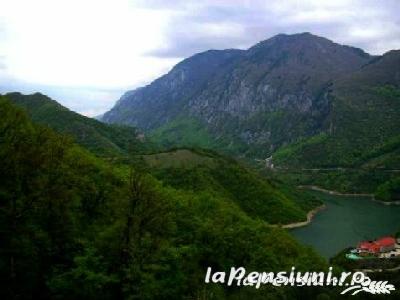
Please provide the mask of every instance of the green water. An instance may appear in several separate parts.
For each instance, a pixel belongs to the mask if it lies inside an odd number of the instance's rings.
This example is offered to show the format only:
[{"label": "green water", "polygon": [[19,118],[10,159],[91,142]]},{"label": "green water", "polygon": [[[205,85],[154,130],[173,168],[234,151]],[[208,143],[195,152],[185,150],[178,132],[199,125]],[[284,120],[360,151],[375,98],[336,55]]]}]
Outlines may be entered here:
[{"label": "green water", "polygon": [[333,256],[343,249],[350,246],[355,246],[359,241],[373,239],[385,235],[393,234],[400,230],[400,206],[396,205],[388,206],[380,204],[367,198],[355,197],[334,196],[321,193],[315,193],[319,198],[323,200],[327,208],[316,215],[310,225],[301,228],[297,228],[290,231],[298,240],[304,244],[312,246],[318,252],[325,257],[328,258]]}]

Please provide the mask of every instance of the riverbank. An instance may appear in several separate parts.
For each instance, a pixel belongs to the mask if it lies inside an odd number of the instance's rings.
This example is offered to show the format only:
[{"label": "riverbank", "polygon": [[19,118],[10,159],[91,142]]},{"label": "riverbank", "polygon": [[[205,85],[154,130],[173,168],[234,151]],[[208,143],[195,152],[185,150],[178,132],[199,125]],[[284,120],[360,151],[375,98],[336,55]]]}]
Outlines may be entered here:
[{"label": "riverbank", "polygon": [[342,193],[337,191],[329,190],[313,185],[299,185],[298,188],[301,189],[308,189],[310,190],[322,192],[328,194],[337,196],[356,197],[367,197],[376,202],[385,205],[400,205],[400,201],[392,201],[388,202],[377,200],[373,194],[363,193]]},{"label": "riverbank", "polygon": [[314,216],[320,211],[326,208],[326,205],[324,204],[312,210],[307,213],[307,220],[305,221],[292,223],[288,224],[280,225],[270,225],[273,227],[279,227],[287,229],[292,229],[309,225],[311,222]]}]

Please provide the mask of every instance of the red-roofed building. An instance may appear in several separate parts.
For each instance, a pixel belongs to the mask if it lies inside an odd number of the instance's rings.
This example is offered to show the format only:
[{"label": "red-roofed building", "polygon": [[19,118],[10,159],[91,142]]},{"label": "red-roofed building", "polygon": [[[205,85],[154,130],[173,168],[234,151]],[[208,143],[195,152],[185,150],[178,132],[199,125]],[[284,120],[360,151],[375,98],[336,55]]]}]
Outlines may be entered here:
[{"label": "red-roofed building", "polygon": [[396,241],[393,237],[383,237],[379,239],[374,241],[366,241],[360,242],[357,248],[360,252],[367,252],[377,254],[375,253],[387,252],[392,250],[395,249]]}]

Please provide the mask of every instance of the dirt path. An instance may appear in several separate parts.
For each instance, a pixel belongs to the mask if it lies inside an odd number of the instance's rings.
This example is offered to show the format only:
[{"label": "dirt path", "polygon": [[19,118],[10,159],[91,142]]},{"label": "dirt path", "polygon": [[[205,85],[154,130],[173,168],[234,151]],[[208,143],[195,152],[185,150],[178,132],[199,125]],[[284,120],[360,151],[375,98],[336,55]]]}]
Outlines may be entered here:
[{"label": "dirt path", "polygon": [[270,226],[274,227],[279,227],[287,229],[291,229],[305,226],[311,223],[312,220],[315,215],[320,211],[326,208],[326,205],[324,204],[312,210],[307,213],[307,219],[306,221],[291,223],[290,224],[278,225],[276,224]]}]

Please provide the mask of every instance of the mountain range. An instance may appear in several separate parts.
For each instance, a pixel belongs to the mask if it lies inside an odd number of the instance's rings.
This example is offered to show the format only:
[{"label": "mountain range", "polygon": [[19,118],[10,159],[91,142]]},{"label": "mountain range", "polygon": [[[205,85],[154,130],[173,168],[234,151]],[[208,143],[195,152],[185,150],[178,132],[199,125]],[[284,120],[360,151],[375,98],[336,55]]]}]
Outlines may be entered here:
[{"label": "mountain range", "polygon": [[360,49],[335,43],[325,38],[306,33],[292,35],[280,34],[244,50],[231,49],[225,50],[211,50],[189,57],[178,64],[169,72],[146,86],[125,93],[110,111],[106,112],[101,119],[105,122],[136,126],[154,140],[166,146],[197,146],[220,150],[240,157],[264,159],[272,155],[275,165],[309,167],[345,167],[360,164],[360,159],[368,157],[391,141],[396,140],[400,134],[400,51],[391,51],[380,56],[373,56]]}]

